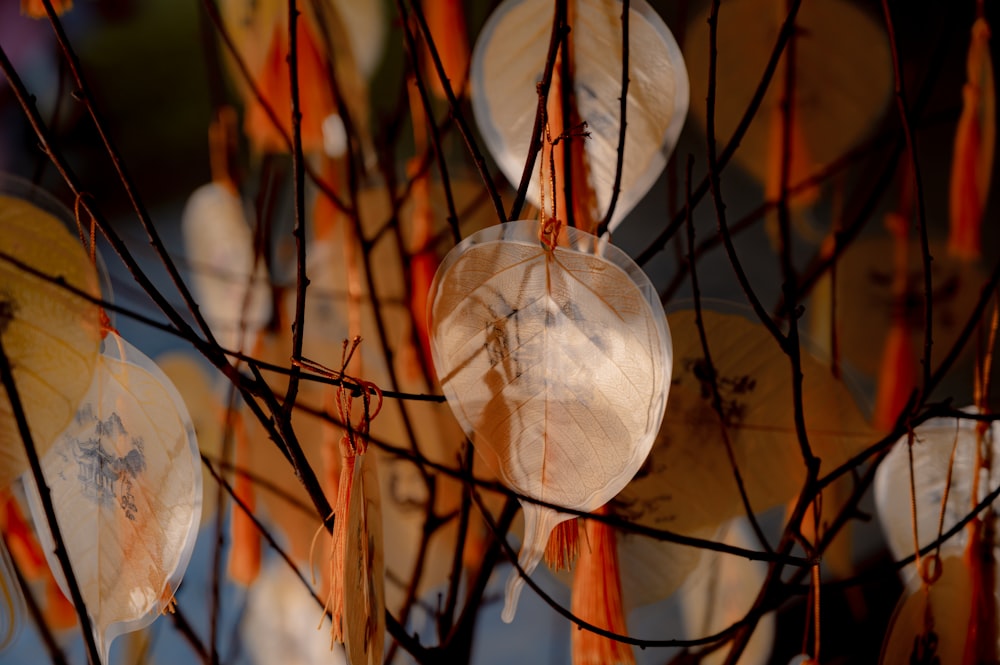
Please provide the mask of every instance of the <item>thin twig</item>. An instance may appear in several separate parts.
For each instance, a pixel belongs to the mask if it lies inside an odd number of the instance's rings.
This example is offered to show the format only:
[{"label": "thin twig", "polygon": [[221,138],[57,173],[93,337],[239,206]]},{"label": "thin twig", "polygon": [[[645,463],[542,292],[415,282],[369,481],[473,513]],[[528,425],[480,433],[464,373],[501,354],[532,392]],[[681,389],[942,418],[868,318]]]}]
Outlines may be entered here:
[{"label": "thin twig", "polygon": [[[106,124],[93,101],[94,97],[86,81],[78,58],[64,31],[62,24],[52,5],[51,0],[42,0],[57,40],[77,87],[76,97],[84,104],[88,113],[141,224],[157,256],[201,331],[210,342],[215,341],[211,330],[201,313],[200,309],[169,256],[146,208],[138,196],[137,189],[117,147],[111,139],[106,129]],[[67,181],[79,197],[80,192],[73,184]]]},{"label": "thin twig", "polygon": [[[794,31],[795,20],[802,0],[792,0],[785,20],[778,33],[775,44],[757,87],[732,135],[724,148],[716,157],[717,176],[725,168],[733,157],[762,104],[785,48]],[[663,249],[684,223],[684,211],[678,211],[664,230],[635,258],[638,265],[644,265]],[[703,197],[709,192],[712,176],[710,172],[693,191],[692,205],[696,207]]]},{"label": "thin twig", "polygon": [[745,487],[742,474],[734,454],[732,443],[729,434],[729,422],[723,410],[718,384],[717,373],[712,357],[702,315],[702,307],[697,268],[694,262],[694,243],[695,235],[690,206],[691,184],[691,173],[694,160],[693,156],[689,154],[685,169],[685,201],[687,236],[687,259],[689,267],[694,304],[695,320],[710,386],[712,407],[717,416],[721,436],[744,509],[747,518],[761,546],[768,552],[773,551],[757,519]]},{"label": "thin twig", "polygon": [[[622,57],[621,91],[619,111],[619,140],[615,173],[610,202],[604,218],[598,227],[596,235],[601,236],[608,228],[614,213],[620,192],[626,139],[628,90],[629,86],[629,28],[630,0],[623,0],[622,5],[621,23],[622,27]],[[690,209],[687,214],[690,219]]]}]

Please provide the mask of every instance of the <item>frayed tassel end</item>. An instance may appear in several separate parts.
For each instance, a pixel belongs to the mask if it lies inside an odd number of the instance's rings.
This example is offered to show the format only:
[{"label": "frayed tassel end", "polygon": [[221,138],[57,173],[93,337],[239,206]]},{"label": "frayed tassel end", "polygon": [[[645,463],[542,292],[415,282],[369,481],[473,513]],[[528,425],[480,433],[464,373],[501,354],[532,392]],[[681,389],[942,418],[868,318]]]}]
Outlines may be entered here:
[{"label": "frayed tassel end", "polygon": [[[591,624],[618,634],[626,634],[627,630],[623,605],[617,547],[614,530],[606,524],[592,520],[585,520],[585,541],[579,548],[580,552],[574,573],[571,609],[574,615]],[[635,657],[630,645],[610,639],[582,629],[574,629],[571,640],[573,665],[635,665]],[[604,514],[608,510],[602,507],[597,513]]]}]

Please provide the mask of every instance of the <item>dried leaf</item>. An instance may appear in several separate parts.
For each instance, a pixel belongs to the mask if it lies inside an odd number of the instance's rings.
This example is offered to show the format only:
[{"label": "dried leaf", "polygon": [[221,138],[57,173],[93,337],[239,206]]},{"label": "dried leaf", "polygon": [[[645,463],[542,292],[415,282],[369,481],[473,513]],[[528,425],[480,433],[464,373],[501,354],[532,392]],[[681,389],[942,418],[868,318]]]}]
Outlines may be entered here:
[{"label": "dried leaf", "polygon": [[[508,488],[533,499],[588,512],[602,506],[630,480],[645,459],[661,421],[670,382],[671,358],[670,334],[655,291],[641,270],[622,251],[574,229],[565,230],[569,247],[594,245],[597,255],[559,245],[551,249],[539,242],[539,224],[531,220],[493,226],[465,239],[445,258],[435,277],[429,314],[435,367],[451,409],[489,467]],[[524,500],[525,536],[520,556],[521,565],[529,574],[541,559],[552,527],[571,516]],[[515,570],[508,584],[504,621],[511,621],[523,580]]]},{"label": "dried leaf", "polygon": [[[0,334],[36,448],[40,456],[51,446],[62,429],[71,422],[77,406],[90,384],[100,345],[100,308],[57,285],[30,274],[11,261],[18,261],[45,275],[63,279],[69,285],[95,298],[100,296],[96,269],[81,244],[54,215],[28,199],[1,193],[16,187],[5,182],[0,183]],[[4,488],[29,467],[23,445],[5,389],[0,386],[0,489]]]},{"label": "dried leaf", "polygon": [[[71,424],[41,462],[70,561],[94,624],[95,639],[105,663],[111,641],[119,635],[145,627],[168,606],[190,559],[199,523],[201,504],[200,460],[194,430],[183,402],[167,378],[149,359],[121,338],[109,333],[90,388]],[[65,592],[65,586],[34,482],[28,485],[29,505],[52,568]]]},{"label": "dried leaf", "polygon": [[[525,164],[537,108],[537,84],[544,66],[553,17],[553,4],[547,0],[507,0],[491,15],[475,44],[471,73],[472,101],[476,120],[488,148],[509,181],[519,184]],[[626,144],[620,194],[611,224],[612,229],[642,198],[661,173],[679,137],[688,109],[688,76],[678,45],[660,16],[643,0],[630,2],[629,27],[629,79]],[[585,144],[591,183],[597,199],[596,219],[603,218],[611,201],[619,141],[619,103],[622,87],[622,3],[618,0],[575,0],[574,9],[574,86],[578,115],[586,124],[590,137]],[[527,192],[532,204],[539,205],[539,184],[534,177]]]}]

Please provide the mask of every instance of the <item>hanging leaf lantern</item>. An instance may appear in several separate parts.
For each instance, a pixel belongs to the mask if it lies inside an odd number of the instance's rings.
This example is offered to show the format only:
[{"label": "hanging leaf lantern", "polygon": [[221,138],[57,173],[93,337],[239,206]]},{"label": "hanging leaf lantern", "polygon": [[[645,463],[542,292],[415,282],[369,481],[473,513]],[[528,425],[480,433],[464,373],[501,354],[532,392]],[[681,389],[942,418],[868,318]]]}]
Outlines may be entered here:
[{"label": "hanging leaf lantern", "polygon": [[[794,85],[789,185],[793,186],[842,155],[869,136],[889,104],[893,88],[892,63],[886,31],[876,18],[854,3],[843,0],[812,0],[802,3],[795,20]],[[787,12],[785,0],[726,0],[720,5],[718,23],[718,55],[716,90],[717,96],[715,123],[720,141],[728,140],[739,125],[769,59]],[[780,106],[784,94],[783,75],[787,54],[783,58],[752,124],[742,139],[733,158],[774,196],[780,171],[781,128],[783,121]],[[708,8],[691,18],[685,36],[684,54],[691,71],[708,72],[709,42]],[[691,98],[703,101],[708,93],[708,76],[694,76],[691,81]],[[694,120],[705,128],[705,104],[693,105]]]},{"label": "hanging leaf lantern", "polygon": [[[519,183],[524,169],[538,102],[536,85],[542,76],[553,18],[553,4],[548,0],[505,0],[490,17],[477,39],[471,68],[472,102],[477,124],[493,157],[511,183]],[[688,108],[688,74],[678,45],[659,15],[643,0],[630,2],[629,25],[629,79],[626,116],[627,129],[620,195],[609,227],[613,228],[638,203],[660,175],[678,139]],[[603,218],[610,205],[619,149],[619,102],[622,90],[622,3],[618,0],[574,0],[572,32],[574,37],[573,82],[578,115],[586,124],[589,137],[584,143],[592,188],[596,196],[595,220]],[[533,177],[527,197],[537,206],[540,200],[539,182]]]},{"label": "hanging leaf lantern", "polygon": [[[565,246],[540,243],[538,222],[521,221],[490,227],[467,238],[447,255],[435,276],[429,313],[435,369],[450,407],[492,472],[507,486],[526,497],[577,510],[592,511],[610,500],[633,476],[644,461],[661,422],[670,381],[672,355],[669,331],[655,290],[640,269],[620,250],[572,228],[565,230]],[[570,515],[524,500],[525,536],[518,563],[529,574],[543,556],[550,531]],[[508,582],[504,621],[512,621],[523,580],[515,570]],[[573,248],[593,245],[595,254]]]},{"label": "hanging leaf lantern", "polygon": [[[100,307],[60,286],[27,272],[31,270],[60,280],[94,298],[100,297],[97,271],[80,242],[54,215],[27,199],[1,192],[14,188],[5,181],[0,184],[0,338],[9,361],[36,449],[41,456],[52,445],[60,431],[70,423],[77,406],[90,384],[99,349]],[[0,387],[0,489],[7,486],[29,466],[6,392]]]},{"label": "hanging leaf lantern", "polygon": [[233,190],[220,182],[212,182],[197,189],[189,198],[182,217],[186,254],[191,263],[195,289],[205,317],[222,347],[232,350],[251,350],[258,331],[268,323],[271,315],[271,290],[263,258],[255,255],[253,233],[247,221],[241,200]]},{"label": "hanging leaf lantern", "polygon": [[[674,341],[675,369],[671,386],[671,400],[646,469],[615,500],[615,512],[629,520],[644,515],[656,516],[652,526],[695,536],[705,527],[714,527],[745,512],[726,449],[719,416],[712,407],[711,386],[693,310],[679,310],[668,317]],[[787,357],[765,327],[739,314],[704,310],[703,318],[717,379],[727,432],[753,512],[758,513],[788,502],[800,492],[806,472],[795,430],[793,398]],[[844,383],[835,377],[827,366],[806,352],[802,354],[804,417],[813,453],[822,460],[821,473],[834,468],[877,439]]]},{"label": "hanging leaf lantern", "polygon": [[[908,588],[897,605],[885,636],[879,661],[880,665],[891,665],[913,663],[967,663],[964,657],[973,593],[973,578],[967,563],[961,553],[943,557],[934,564],[940,570],[940,576],[929,585]],[[987,594],[996,602],[996,589]]]},{"label": "hanging leaf lantern", "polygon": [[[94,625],[95,638],[105,664],[112,639],[145,626],[169,606],[192,553],[201,509],[200,461],[194,429],[180,396],[156,365],[126,341],[109,332],[89,390],[70,425],[42,461],[42,468],[72,567]],[[27,489],[32,514],[51,567],[65,591],[65,587],[36,486],[30,480]]]},{"label": "hanging leaf lantern", "polygon": [[[991,487],[983,470],[979,486],[981,496],[971,497],[977,443],[976,422],[968,419],[935,418],[915,428],[912,447],[913,465],[913,485],[916,491],[915,503],[911,503],[910,449],[907,435],[900,439],[879,466],[875,476],[874,495],[880,520],[889,548],[896,560],[901,559],[913,553],[915,540],[913,530],[912,511],[916,510],[917,540],[921,548],[937,539],[943,502],[947,494],[941,531],[947,531],[966,515]],[[1000,424],[994,423],[985,437],[986,445],[991,447],[994,460],[1000,452]],[[963,529],[942,546],[949,551],[961,550],[969,540],[967,530]]]}]

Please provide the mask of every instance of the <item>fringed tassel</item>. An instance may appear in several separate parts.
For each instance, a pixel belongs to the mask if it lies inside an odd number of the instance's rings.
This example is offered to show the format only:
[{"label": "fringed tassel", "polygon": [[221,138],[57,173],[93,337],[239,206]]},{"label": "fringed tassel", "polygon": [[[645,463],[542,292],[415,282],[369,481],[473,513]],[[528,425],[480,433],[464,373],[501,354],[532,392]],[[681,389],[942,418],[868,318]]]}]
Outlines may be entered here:
[{"label": "fringed tassel", "polygon": [[335,508],[336,517],[333,530],[332,553],[330,559],[330,590],[326,604],[326,610],[330,613],[332,620],[331,642],[344,642],[343,620],[344,606],[344,573],[346,541],[348,530],[348,521],[347,517],[351,499],[356,456],[345,454],[342,461],[338,493]]},{"label": "fringed tassel", "polygon": [[[582,544],[573,579],[571,610],[575,616],[596,626],[620,634],[626,634],[627,630],[623,605],[617,547],[614,530],[606,524],[593,520],[584,520],[586,541]],[[571,641],[573,665],[635,665],[635,659],[631,646],[596,634],[590,631],[573,628]],[[607,514],[607,507],[601,507],[596,514]]]},{"label": "fringed tassel", "polygon": [[989,53],[990,28],[981,15],[973,25],[967,60],[967,79],[962,91],[963,107],[956,129],[950,183],[949,214],[950,225],[948,250],[951,255],[967,260],[979,259],[982,250],[981,227],[992,171],[995,134],[995,96],[992,66]]},{"label": "fringed tassel", "polygon": [[[261,538],[256,526],[250,516],[238,505],[234,504],[232,509],[231,526],[231,546],[228,563],[228,574],[231,580],[244,586],[250,586],[256,579],[261,569]],[[241,420],[238,416],[234,419],[233,432],[236,438],[236,468],[242,470],[250,468],[250,444]],[[234,481],[234,496],[242,502],[251,513],[255,510],[255,495],[252,480],[243,473],[237,471]]]},{"label": "fringed tassel", "polygon": [[567,570],[571,569],[579,556],[580,546],[579,530],[580,526],[577,517],[558,524],[552,532],[548,541],[544,556],[545,563],[553,571]]}]

